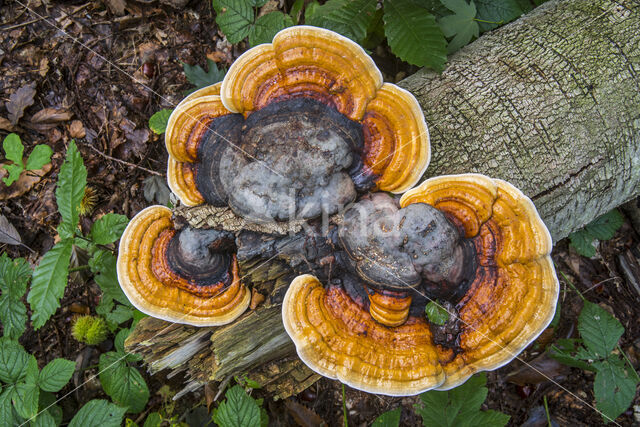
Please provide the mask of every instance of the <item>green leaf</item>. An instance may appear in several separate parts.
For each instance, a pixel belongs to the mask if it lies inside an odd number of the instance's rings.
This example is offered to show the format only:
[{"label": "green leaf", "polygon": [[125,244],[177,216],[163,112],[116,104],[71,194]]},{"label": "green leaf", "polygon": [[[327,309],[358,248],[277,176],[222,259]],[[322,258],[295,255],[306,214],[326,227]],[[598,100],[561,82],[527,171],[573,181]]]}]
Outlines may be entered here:
[{"label": "green leaf", "polygon": [[251,46],[254,46],[265,43],[270,43],[278,32],[283,29],[294,25],[292,18],[290,16],[278,11],[274,11],[266,14],[258,18],[255,23],[251,28],[249,35],[249,42]]},{"label": "green leaf", "polygon": [[39,329],[55,312],[60,305],[60,300],[64,293],[67,283],[69,265],[72,247],[72,239],[67,239],[59,242],[43,256],[39,264],[34,271],[30,290],[27,299],[32,311],[31,321],[35,330]]},{"label": "green leaf", "polygon": [[131,308],[131,304],[119,285],[117,277],[117,259],[111,252],[100,249],[93,254],[88,263],[92,271],[95,275],[94,280],[99,286],[103,293],[103,298],[115,300]]},{"label": "green leaf", "polygon": [[474,19],[476,15],[476,8],[474,2],[469,3],[465,0],[441,0],[441,3],[455,13],[444,17],[439,20],[440,27],[447,38],[453,38],[449,43],[447,49],[448,53],[453,53],[469,43],[473,37],[479,37],[479,28],[478,24]]},{"label": "green leaf", "polygon": [[624,218],[620,212],[615,208],[608,213],[597,218],[590,223],[585,228],[586,230],[593,238],[601,240],[608,240],[613,238],[618,229],[624,224]]},{"label": "green leaf", "polygon": [[518,18],[525,12],[521,7],[517,0],[474,0],[477,8],[477,13],[476,18],[483,21],[490,21],[488,22],[478,22],[481,32],[483,32],[494,29],[502,25],[512,21]]},{"label": "green leaf", "polygon": [[289,14],[292,19],[296,25],[300,23],[300,19],[302,10],[305,4],[305,0],[295,0],[295,1],[291,7]]},{"label": "green leaf", "polygon": [[22,258],[12,260],[5,254],[0,255],[0,289],[2,293],[0,296],[0,321],[3,325],[4,335],[10,338],[16,339],[20,337],[26,328],[27,315],[26,308],[21,299],[26,291],[27,283],[31,276],[32,272],[30,267],[26,260]]},{"label": "green leaf", "polygon": [[0,420],[7,425],[13,426],[15,424],[19,424],[22,422],[18,417],[13,408],[12,402],[12,398],[14,391],[15,386],[11,385],[0,389]]},{"label": "green leaf", "polygon": [[449,318],[449,314],[447,310],[441,305],[435,301],[430,301],[425,308],[425,312],[430,322],[437,325],[443,325],[447,322]]},{"label": "green leaf", "polygon": [[596,407],[604,414],[603,418],[605,422],[613,421],[630,406],[635,396],[636,386],[635,376],[631,375],[627,367],[624,362],[616,357],[613,357],[605,361],[593,363],[597,371],[594,382],[594,393],[596,401]]},{"label": "green leaf", "polygon": [[127,366],[122,353],[112,352],[101,354],[99,361],[99,378],[105,393],[111,397],[115,403],[128,407],[128,411],[137,413],[143,410],[149,398],[149,390],[140,372],[135,368]]},{"label": "green leaf", "polygon": [[24,147],[18,135],[14,133],[8,134],[3,141],[3,150],[4,150],[6,159],[7,159],[18,165],[23,166],[23,157]]},{"label": "green leaf", "polygon": [[62,217],[62,222],[58,231],[62,239],[73,236],[78,225],[79,219],[79,207],[84,195],[86,185],[87,171],[83,163],[83,161],[74,141],[72,140],[69,145],[67,152],[66,158],[60,169],[57,185],[56,194],[56,198],[58,209]]},{"label": "green leaf", "polygon": [[29,362],[30,356],[18,342],[5,337],[0,337],[0,381],[11,384],[11,383],[15,383],[24,377]]},{"label": "green leaf", "polygon": [[151,116],[148,123],[150,129],[155,133],[159,135],[165,133],[169,118],[174,110],[172,109],[162,109]]},{"label": "green leaf", "polygon": [[213,421],[221,427],[261,426],[260,410],[259,406],[253,398],[246,394],[245,390],[240,385],[235,385],[226,392],[225,399],[213,412]]},{"label": "green leaf", "polygon": [[114,310],[109,312],[104,316],[106,321],[114,323],[118,325],[125,322],[133,317],[133,309],[122,305],[117,305]]},{"label": "green leaf", "polygon": [[30,355],[27,364],[25,371],[25,375],[24,380],[27,384],[37,384],[39,374],[39,370],[37,361],[34,355]]},{"label": "green leaf", "polygon": [[8,171],[9,175],[3,178],[3,182],[4,182],[6,186],[10,186],[13,183],[19,179],[20,175],[24,169],[23,169],[22,165],[18,164],[12,164],[8,165],[2,165]]},{"label": "green leaf", "polygon": [[602,358],[606,358],[615,347],[624,332],[624,328],[619,321],[605,310],[596,304],[585,301],[584,306],[579,316],[578,323],[578,329],[586,347],[593,353]]},{"label": "green leaf", "polygon": [[57,423],[53,416],[49,411],[43,411],[38,414],[34,420],[32,420],[32,425],[36,427],[56,427]]},{"label": "green leaf", "polygon": [[594,240],[593,236],[584,229],[582,229],[569,235],[570,243],[576,250],[579,255],[584,256],[590,258],[596,255],[596,249],[594,245]]},{"label": "green leaf", "polygon": [[382,414],[372,423],[371,427],[398,427],[400,423],[401,411],[401,407],[386,412]]},{"label": "green leaf", "polygon": [[183,69],[188,81],[194,85],[198,89],[215,84],[223,80],[226,70],[225,68],[218,69],[217,65],[214,61],[207,59],[208,72],[205,72],[203,68],[197,65],[192,66],[183,62]]},{"label": "green leaf", "polygon": [[115,405],[105,400],[99,399],[95,399],[90,401],[82,407],[69,423],[69,427],[85,427],[89,426],[110,427],[120,427],[122,420],[127,409]]},{"label": "green leaf", "polygon": [[305,24],[329,29],[345,36],[359,43],[363,41],[367,34],[367,30],[375,15],[377,2],[376,0],[330,0],[322,5],[311,8],[305,15]]},{"label": "green leaf", "polygon": [[145,420],[143,427],[160,427],[160,426],[162,422],[162,416],[157,412],[153,412],[148,414],[146,419]]},{"label": "green leaf", "polygon": [[26,167],[27,170],[37,170],[42,168],[43,166],[51,161],[51,155],[53,154],[53,150],[47,145],[40,144],[35,147],[29,156],[27,160]]},{"label": "green leaf", "polygon": [[213,0],[213,6],[216,12],[216,22],[220,29],[225,35],[229,43],[234,44],[238,43],[248,36],[255,19],[255,12],[251,1],[241,0]]},{"label": "green leaf", "polygon": [[481,373],[472,377],[463,385],[448,391],[429,391],[420,395],[422,405],[415,405],[416,412],[423,417],[423,425],[466,426],[503,426],[509,421],[509,416],[495,411],[480,411],[481,405],[485,401],[488,391],[486,387],[486,374]]},{"label": "green leaf", "polygon": [[433,15],[425,8],[411,0],[384,0],[384,27],[388,42],[392,52],[403,60],[415,65],[429,67],[437,71],[443,71],[446,61],[446,40]]},{"label": "green leaf", "polygon": [[40,391],[38,387],[35,383],[18,383],[15,387],[12,399],[14,407],[19,415],[24,418],[29,419],[35,416],[38,412],[38,405],[39,393]]},{"label": "green leaf", "polygon": [[104,245],[111,243],[119,239],[128,224],[129,220],[126,216],[112,213],[108,213],[96,221],[91,227],[90,236],[94,243]]},{"label": "green leaf", "polygon": [[578,352],[576,351],[583,347],[578,347],[577,340],[569,339],[562,340],[558,340],[555,344],[550,347],[549,356],[561,363],[568,366],[575,367],[585,370],[592,370],[589,364],[578,359],[572,354]]},{"label": "green leaf", "polygon": [[57,392],[65,386],[71,378],[75,370],[76,364],[75,362],[60,358],[57,358],[48,363],[41,371],[38,378],[38,384],[42,390],[52,392]]},{"label": "green leaf", "polygon": [[57,400],[55,394],[41,390],[40,395],[39,402],[39,406],[40,410],[44,410],[44,408],[48,408],[45,410],[53,417],[55,425],[57,426],[61,424],[63,415],[62,408],[55,404]]}]

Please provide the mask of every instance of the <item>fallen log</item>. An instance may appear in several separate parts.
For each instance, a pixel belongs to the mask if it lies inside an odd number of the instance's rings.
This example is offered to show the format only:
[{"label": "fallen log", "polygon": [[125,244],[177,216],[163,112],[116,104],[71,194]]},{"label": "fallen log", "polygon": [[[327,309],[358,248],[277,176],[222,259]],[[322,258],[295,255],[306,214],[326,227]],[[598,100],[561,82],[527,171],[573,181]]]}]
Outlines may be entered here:
[{"label": "fallen log", "polygon": [[[433,157],[424,179],[438,175],[469,172],[478,172],[510,181],[533,199],[555,242],[640,193],[640,76],[640,1],[549,1],[517,21],[485,35],[453,56],[446,70],[440,75],[423,70],[399,83],[418,98],[430,128]],[[148,318],[141,321],[126,342],[127,350],[142,355],[152,373],[166,368],[174,372],[186,371],[187,382],[184,392],[196,389],[208,381],[224,381],[234,375],[246,375],[262,383],[275,397],[285,397],[305,388],[318,378],[299,361],[280,320],[280,302],[290,279],[286,262],[277,258],[271,262],[246,261],[240,265],[241,275],[266,298],[265,302],[230,325],[216,328],[196,328]],[[243,229],[242,221],[228,217],[228,212],[208,212],[202,208],[176,210],[176,214],[195,226],[226,226]]]}]

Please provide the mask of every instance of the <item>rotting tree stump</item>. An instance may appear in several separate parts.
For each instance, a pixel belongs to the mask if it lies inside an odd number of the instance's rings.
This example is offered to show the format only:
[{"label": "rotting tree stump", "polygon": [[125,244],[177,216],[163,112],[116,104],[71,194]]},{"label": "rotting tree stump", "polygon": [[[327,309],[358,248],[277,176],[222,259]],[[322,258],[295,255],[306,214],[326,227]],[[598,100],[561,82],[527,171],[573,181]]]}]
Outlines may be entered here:
[{"label": "rotting tree stump", "polygon": [[[640,193],[640,32],[640,2],[628,0],[549,1],[517,21],[485,35],[453,56],[446,70],[440,75],[423,70],[399,83],[412,92],[421,103],[431,133],[432,161],[423,179],[436,175],[477,172],[509,181],[531,197],[556,241]],[[185,392],[196,389],[209,381],[223,381],[234,375],[248,375],[276,397],[284,398],[309,386],[318,378],[297,357],[280,319],[281,302],[292,272],[279,258],[266,263],[240,262],[241,275],[267,299],[257,309],[249,311],[231,325],[214,328],[199,328],[148,318],[141,321],[126,342],[127,350],[142,355],[152,373],[167,368],[173,372],[186,371]],[[290,230],[249,225],[224,210],[201,207],[175,210],[176,216],[197,227],[225,226],[236,231],[243,229],[278,233]]]}]

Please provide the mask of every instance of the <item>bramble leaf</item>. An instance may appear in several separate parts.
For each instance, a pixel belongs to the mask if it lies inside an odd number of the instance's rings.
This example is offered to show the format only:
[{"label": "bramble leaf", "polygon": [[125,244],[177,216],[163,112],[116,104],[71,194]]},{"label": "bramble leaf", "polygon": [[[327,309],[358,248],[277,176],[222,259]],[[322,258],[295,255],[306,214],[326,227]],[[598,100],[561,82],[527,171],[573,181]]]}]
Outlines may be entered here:
[{"label": "bramble leaf", "polygon": [[636,384],[635,376],[628,371],[628,366],[621,360],[616,357],[610,357],[609,359],[601,362],[596,362],[593,364],[597,371],[594,382],[594,392],[597,409],[601,411],[605,422],[609,422],[614,420],[631,405],[636,391]]},{"label": "bramble leaf", "polygon": [[481,32],[491,30],[516,19],[521,16],[525,12],[517,0],[474,0],[477,10],[476,18],[482,21],[488,21],[486,22],[478,22]]},{"label": "bramble leaf", "polygon": [[188,81],[195,86],[194,90],[209,86],[222,81],[226,73],[225,67],[219,68],[215,62],[207,58],[207,63],[208,71],[205,72],[203,68],[198,65],[192,66],[183,62],[183,69]]},{"label": "bramble leaf", "polygon": [[325,4],[306,9],[309,11],[305,15],[305,24],[329,29],[347,37],[359,43],[363,41],[367,34],[367,30],[375,14],[377,2],[374,0],[329,0]]},{"label": "bramble leaf", "polygon": [[415,65],[429,67],[437,71],[443,71],[446,61],[446,40],[433,15],[418,3],[411,0],[384,0],[384,28],[387,39],[393,53],[403,60]]},{"label": "bramble leaf", "polygon": [[104,390],[113,400],[117,404],[128,407],[128,411],[137,413],[143,410],[149,398],[149,391],[145,381],[139,371],[135,368],[128,366],[125,360],[125,354],[118,352],[109,352],[101,355],[99,361],[99,378]]},{"label": "bramble leaf", "polygon": [[26,260],[22,258],[12,260],[5,254],[0,255],[0,289],[2,293],[0,296],[0,322],[2,323],[4,331],[4,336],[14,339],[18,339],[26,329],[27,311],[22,299],[26,291],[27,283],[31,276],[32,271]]},{"label": "bramble leaf", "polygon": [[56,197],[57,206],[62,218],[62,222],[58,229],[60,237],[64,239],[73,236],[78,225],[79,219],[79,207],[84,196],[87,176],[87,171],[85,167],[80,153],[77,148],[74,139],[69,144],[65,160],[61,167],[57,182]]},{"label": "bramble leaf", "polygon": [[91,227],[90,236],[94,243],[104,245],[111,243],[119,239],[128,224],[129,220],[126,216],[112,213],[108,213],[97,220]]},{"label": "bramble leaf", "polygon": [[20,383],[16,384],[12,398],[13,403],[17,413],[22,417],[28,419],[35,416],[38,410],[39,388],[36,383]]},{"label": "bramble leaf", "polygon": [[479,28],[478,23],[474,20],[477,11],[473,0],[469,3],[465,0],[441,0],[441,3],[455,13],[452,15],[444,16],[439,21],[439,25],[446,38],[453,38],[449,42],[447,48],[448,53],[453,53],[469,43],[473,37],[479,37]]},{"label": "bramble leaf", "polygon": [[51,155],[53,154],[53,150],[48,145],[38,144],[33,150],[29,156],[26,163],[26,170],[37,170],[42,168],[43,166],[51,161]]},{"label": "bramble leaf", "polygon": [[216,12],[216,22],[220,29],[225,35],[229,43],[234,44],[238,43],[248,36],[255,19],[255,13],[254,8],[255,2],[243,0],[213,0],[213,6]]},{"label": "bramble leaf", "polygon": [[38,329],[43,326],[60,305],[60,300],[64,293],[67,283],[69,265],[72,247],[72,239],[67,239],[59,242],[43,256],[39,264],[34,271],[30,290],[27,299],[32,311],[31,319],[34,329]]},{"label": "bramble leaf", "polygon": [[165,133],[169,118],[174,110],[172,109],[163,109],[158,111],[151,116],[148,123],[150,129],[155,133],[159,135]]},{"label": "bramble leaf", "polygon": [[56,392],[63,388],[67,384],[74,372],[76,364],[75,362],[60,358],[57,358],[48,363],[40,372],[38,379],[38,385],[43,391]]},{"label": "bramble leaf", "polygon": [[255,46],[259,44],[270,43],[278,32],[283,29],[294,25],[293,19],[290,16],[278,11],[274,11],[266,14],[258,18],[255,23],[251,28],[249,35],[249,42],[251,46]]},{"label": "bramble leaf", "polygon": [[586,229],[581,229],[569,235],[570,243],[576,250],[579,255],[584,256],[590,258],[596,255],[596,248],[594,245],[595,240]]},{"label": "bramble leaf", "polygon": [[126,411],[126,408],[120,407],[102,399],[95,399],[90,401],[86,404],[78,411],[69,424],[69,427],[82,427],[89,426],[112,427],[119,427]]},{"label": "bramble leaf", "polygon": [[605,310],[596,304],[585,301],[584,306],[579,316],[578,323],[578,330],[586,348],[600,358],[606,358],[609,354],[616,346],[620,338],[624,332],[624,328],[618,320]]},{"label": "bramble leaf", "polygon": [[620,212],[615,208],[607,213],[597,218],[587,225],[585,228],[588,233],[596,239],[601,240],[608,240],[613,238],[618,229],[624,224],[624,218]]},{"label": "bramble leaf", "polygon": [[241,386],[235,385],[228,390],[225,395],[225,400],[214,410],[212,415],[213,421],[221,427],[232,427],[255,426],[261,425],[261,420],[260,409],[256,401],[250,396],[249,396]]},{"label": "bramble leaf", "polygon": [[401,407],[386,412],[377,417],[375,421],[371,425],[371,427],[398,427],[400,423],[401,411]]},{"label": "bramble leaf", "polygon": [[6,337],[0,337],[0,381],[7,383],[15,383],[24,377],[29,360],[29,355],[19,343]]}]

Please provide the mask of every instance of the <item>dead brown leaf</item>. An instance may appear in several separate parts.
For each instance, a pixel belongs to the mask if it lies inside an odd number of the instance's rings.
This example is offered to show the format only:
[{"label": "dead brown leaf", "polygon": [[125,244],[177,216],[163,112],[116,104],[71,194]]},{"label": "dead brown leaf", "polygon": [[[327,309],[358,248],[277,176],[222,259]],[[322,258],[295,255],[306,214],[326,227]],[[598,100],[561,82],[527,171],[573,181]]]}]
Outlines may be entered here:
[{"label": "dead brown leaf", "polygon": [[11,245],[20,245],[22,242],[20,235],[16,229],[9,221],[5,216],[0,214],[0,243],[5,243]]},{"label": "dead brown leaf", "polygon": [[567,374],[570,368],[554,359],[550,358],[546,351],[527,364],[511,372],[507,376],[507,381],[522,386],[526,384],[537,384],[554,379]]},{"label": "dead brown leaf", "polygon": [[103,1],[108,7],[112,13],[118,16],[123,16],[125,12],[126,3],[125,0],[103,0]]},{"label": "dead brown leaf", "polygon": [[0,129],[5,130],[11,132],[15,131],[15,126],[13,126],[9,120],[3,117],[0,117]]},{"label": "dead brown leaf", "polygon": [[254,288],[252,290],[252,294],[250,304],[250,310],[254,310],[265,300],[265,296],[260,293]]},{"label": "dead brown leaf", "polygon": [[48,58],[44,57],[40,60],[38,74],[44,78],[49,70],[49,62]]},{"label": "dead brown leaf", "polygon": [[9,113],[8,117],[12,125],[16,125],[18,121],[24,114],[24,110],[34,104],[34,97],[36,94],[35,83],[31,83],[21,87],[12,94],[6,103],[6,107]]},{"label": "dead brown leaf", "polygon": [[64,108],[45,108],[35,113],[31,118],[31,123],[36,124],[54,124],[70,120],[74,114],[68,109]]},{"label": "dead brown leaf", "polygon": [[[4,183],[0,181],[0,200],[5,200],[20,196],[31,190],[42,178],[45,175],[51,170],[51,163],[44,165],[42,169],[30,171],[23,171],[18,180],[8,187]],[[8,175],[8,173],[5,168],[0,168],[0,180],[4,177]]]}]

